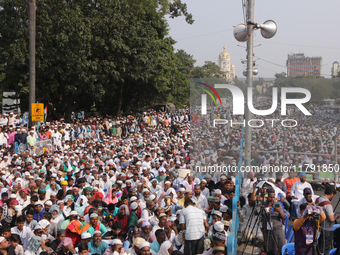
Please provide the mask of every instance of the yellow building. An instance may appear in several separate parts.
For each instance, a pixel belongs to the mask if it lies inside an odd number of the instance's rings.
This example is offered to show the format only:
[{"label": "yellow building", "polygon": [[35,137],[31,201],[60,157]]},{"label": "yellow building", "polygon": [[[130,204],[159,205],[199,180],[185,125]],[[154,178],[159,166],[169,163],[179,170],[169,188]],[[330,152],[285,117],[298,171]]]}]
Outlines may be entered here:
[{"label": "yellow building", "polygon": [[221,70],[225,75],[225,78],[229,80],[231,80],[235,78],[235,67],[230,61],[230,54],[226,51],[226,47],[224,45],[223,50],[219,55],[219,66]]}]

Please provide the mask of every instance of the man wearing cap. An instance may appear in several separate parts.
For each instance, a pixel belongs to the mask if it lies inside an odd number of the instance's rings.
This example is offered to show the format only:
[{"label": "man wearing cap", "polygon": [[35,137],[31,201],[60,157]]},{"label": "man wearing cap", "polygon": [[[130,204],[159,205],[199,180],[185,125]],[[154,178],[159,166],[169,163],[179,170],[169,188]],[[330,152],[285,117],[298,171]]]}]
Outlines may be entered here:
[{"label": "man wearing cap", "polygon": [[13,255],[15,254],[14,248],[11,246],[10,245],[10,244],[5,237],[1,236],[0,239],[0,254]]},{"label": "man wearing cap", "polygon": [[45,244],[53,250],[53,251],[57,251],[56,250],[58,246],[62,240],[64,237],[65,239],[65,230],[58,230],[57,233],[57,239],[53,240],[52,242],[50,241]]},{"label": "man wearing cap", "polygon": [[139,246],[140,252],[141,255],[149,255],[151,254],[151,250],[149,242],[145,241],[146,242],[142,242]]},{"label": "man wearing cap", "polygon": [[146,209],[145,207],[142,211],[141,218],[146,219],[144,220],[149,221],[153,216],[154,218],[154,208],[155,204],[152,200],[148,199],[150,200],[146,201]]},{"label": "man wearing cap", "polygon": [[31,148],[34,147],[34,146],[36,142],[36,138],[34,136],[34,132],[32,129],[29,133],[29,134],[26,139],[27,139],[27,143]]},{"label": "man wearing cap", "polygon": [[314,193],[311,185],[307,182],[306,181],[306,174],[305,172],[301,172],[300,175],[300,181],[295,182],[292,187],[291,189],[292,205],[292,211],[290,212],[294,213],[298,207],[299,201],[300,200],[304,197],[303,195],[303,191],[305,188],[309,188],[313,197]]},{"label": "man wearing cap", "polygon": [[[89,225],[89,229],[85,231],[87,232],[91,234],[92,234],[96,231],[100,231],[103,236],[107,231],[106,227],[101,223],[98,222],[98,214],[94,213],[93,212],[90,216],[90,221],[87,225]],[[86,227],[86,225],[84,226]]]},{"label": "man wearing cap", "polygon": [[45,211],[42,210],[43,206],[43,203],[41,201],[37,201],[36,203],[35,201],[34,208],[34,212],[33,219],[37,221],[38,223],[42,218],[42,217],[45,212]]},{"label": "man wearing cap", "polygon": [[156,241],[156,237],[151,231],[151,224],[147,221],[145,222],[143,222],[141,231],[140,232],[140,237],[144,238],[147,241],[151,243],[155,241]]},{"label": "man wearing cap", "polygon": [[98,254],[103,255],[107,248],[109,248],[109,245],[105,242],[102,241],[102,235],[101,231],[97,230],[93,232],[93,239],[92,241],[88,243],[89,252],[92,254]]},{"label": "man wearing cap", "polygon": [[88,243],[92,241],[92,237],[90,233],[85,233],[81,234],[81,243],[86,243],[84,244],[88,245]]},{"label": "man wearing cap", "polygon": [[[226,245],[227,236],[223,233],[225,232],[219,232],[221,233],[216,233],[216,234],[212,236],[211,241],[211,248],[207,251],[203,252],[204,255],[210,255],[215,254],[214,251],[221,251],[225,249]],[[225,254],[225,252],[221,253],[224,254]]]},{"label": "man wearing cap", "polygon": [[120,239],[114,239],[111,244],[111,246],[110,246],[105,250],[104,255],[117,255],[121,254],[121,251],[123,247],[123,245]]},{"label": "man wearing cap", "polygon": [[128,217],[128,220],[127,229],[130,229],[132,227],[137,227],[138,225],[138,215],[137,217],[138,203],[136,202],[132,202],[130,205],[131,211]]},{"label": "man wearing cap", "polygon": [[211,206],[206,209],[205,212],[206,213],[208,214],[211,213],[210,216],[209,220],[209,224],[211,224],[213,219],[212,220],[212,216],[214,212],[215,211],[219,211],[221,206],[220,200],[221,199],[217,197],[213,197],[211,200]]},{"label": "man wearing cap", "polygon": [[[298,207],[299,208],[301,204],[307,203],[308,204],[316,206],[315,205],[314,203],[316,198],[315,195],[313,198],[312,194],[312,190],[309,188],[304,188],[303,193],[303,198],[299,200]],[[300,213],[300,210],[299,211]]]},{"label": "man wearing cap", "polygon": [[144,242],[145,242],[145,239],[141,238],[142,237],[138,237],[136,238],[135,238],[133,242],[132,247],[127,250],[127,254],[128,253],[131,255],[138,255],[140,254],[140,250],[139,245]]}]

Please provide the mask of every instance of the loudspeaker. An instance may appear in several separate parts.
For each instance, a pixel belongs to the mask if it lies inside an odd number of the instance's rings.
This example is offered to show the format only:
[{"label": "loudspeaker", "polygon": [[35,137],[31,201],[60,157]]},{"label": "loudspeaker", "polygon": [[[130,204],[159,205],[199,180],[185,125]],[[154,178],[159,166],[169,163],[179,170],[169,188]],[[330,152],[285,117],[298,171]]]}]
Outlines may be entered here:
[{"label": "loudspeaker", "polygon": [[277,30],[277,24],[272,20],[268,20],[263,23],[264,24],[260,24],[261,34],[264,38],[269,39],[273,37],[276,34]]},{"label": "loudspeaker", "polygon": [[247,39],[248,38],[247,27],[245,24],[237,24],[239,25],[235,26],[234,31],[234,36],[237,41],[241,42],[245,42]]},{"label": "loudspeaker", "polygon": [[[254,68],[253,71],[253,75],[256,76],[259,72],[260,71],[256,68]],[[243,74],[246,78],[247,74],[247,70],[244,70],[243,73]]]}]

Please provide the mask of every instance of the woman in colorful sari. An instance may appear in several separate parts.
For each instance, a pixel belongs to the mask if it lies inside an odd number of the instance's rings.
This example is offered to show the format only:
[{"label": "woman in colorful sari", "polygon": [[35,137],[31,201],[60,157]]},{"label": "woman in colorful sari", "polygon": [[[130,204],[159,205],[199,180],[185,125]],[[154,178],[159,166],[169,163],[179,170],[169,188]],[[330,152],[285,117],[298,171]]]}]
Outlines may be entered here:
[{"label": "woman in colorful sari", "polygon": [[114,204],[118,203],[118,200],[116,187],[112,188],[109,191],[108,198],[103,201],[108,205],[109,204]]}]

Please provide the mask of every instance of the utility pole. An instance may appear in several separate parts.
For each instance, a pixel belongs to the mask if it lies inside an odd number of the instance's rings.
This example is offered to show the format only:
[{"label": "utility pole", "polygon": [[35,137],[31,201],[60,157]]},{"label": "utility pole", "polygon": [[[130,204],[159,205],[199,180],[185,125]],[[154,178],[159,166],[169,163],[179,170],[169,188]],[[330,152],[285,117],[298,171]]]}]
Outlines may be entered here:
[{"label": "utility pole", "polygon": [[29,0],[29,121],[30,125],[33,125],[32,116],[32,103],[36,103],[35,100],[35,90],[36,86],[35,82],[36,72],[35,60],[36,32],[36,0]]},{"label": "utility pole", "polygon": [[[247,88],[253,88],[253,31],[254,29],[252,25],[249,25],[254,23],[254,0],[248,0],[247,9],[247,24],[248,28],[247,49]],[[248,121],[252,119],[252,114],[250,111],[248,105],[246,108],[246,114],[245,118],[246,122],[245,127],[245,166],[249,166],[250,165],[251,155],[251,140],[252,128],[248,125]],[[247,91],[247,99],[248,97],[248,89]],[[248,102],[248,100],[245,101]]]}]

